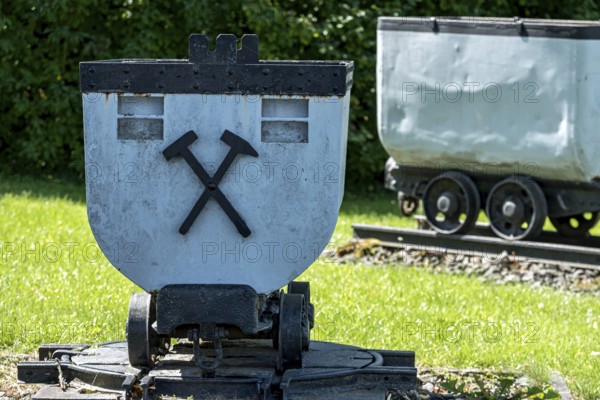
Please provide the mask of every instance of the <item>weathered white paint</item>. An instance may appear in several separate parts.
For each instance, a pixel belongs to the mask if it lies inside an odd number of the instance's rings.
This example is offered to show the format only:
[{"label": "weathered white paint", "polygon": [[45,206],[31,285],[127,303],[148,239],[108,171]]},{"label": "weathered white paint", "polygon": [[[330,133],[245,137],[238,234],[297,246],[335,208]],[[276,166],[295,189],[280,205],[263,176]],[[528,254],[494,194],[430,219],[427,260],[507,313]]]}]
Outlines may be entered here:
[{"label": "weathered white paint", "polygon": [[[102,250],[112,264],[127,277],[147,291],[155,291],[168,284],[246,284],[263,293],[274,291],[291,281],[309,267],[327,245],[335,226],[343,194],[349,94],[342,98],[308,98],[308,143],[261,142],[261,96],[164,94],[164,114],[149,116],[164,120],[163,140],[117,140],[118,94],[86,93],[84,97],[87,205],[90,226]],[[244,239],[215,200],[211,198],[186,235],[181,235],[178,230],[205,187],[181,157],[168,162],[162,155],[163,150],[187,131],[194,130],[200,138],[189,147],[211,176],[216,170],[230,148],[218,139],[226,128],[247,141],[258,151],[258,158],[239,155],[219,186],[224,194],[245,220],[253,234]],[[141,113],[150,114],[161,107],[140,106]],[[274,115],[270,109],[268,121],[276,119]]]},{"label": "weathered white paint", "polygon": [[456,34],[425,32],[389,31],[380,30],[378,34],[377,77],[379,135],[385,149],[401,164],[429,168],[463,169],[492,174],[520,173],[540,178],[575,181],[588,181],[600,175],[600,142],[598,138],[600,113],[600,41],[531,37]]}]

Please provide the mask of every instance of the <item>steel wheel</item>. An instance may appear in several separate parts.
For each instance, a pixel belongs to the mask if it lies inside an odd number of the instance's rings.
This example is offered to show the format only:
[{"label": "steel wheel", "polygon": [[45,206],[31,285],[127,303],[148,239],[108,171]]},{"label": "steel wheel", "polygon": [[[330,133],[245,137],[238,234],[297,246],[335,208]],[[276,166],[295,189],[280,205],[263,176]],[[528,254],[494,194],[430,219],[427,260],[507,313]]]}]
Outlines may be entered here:
[{"label": "steel wheel", "polygon": [[293,281],[288,284],[288,294],[300,294],[304,296],[305,303],[304,306],[307,315],[304,321],[303,319],[303,350],[307,351],[309,349],[310,337],[310,331],[314,326],[314,306],[310,302],[310,286],[309,282],[301,282]]},{"label": "steel wheel", "polygon": [[399,208],[402,215],[408,217],[413,215],[416,211],[418,207],[418,199],[414,197],[406,195],[402,192],[398,192],[397,196]]},{"label": "steel wheel", "polygon": [[149,293],[134,293],[131,298],[127,323],[127,342],[129,359],[130,365],[140,368],[150,368],[155,365],[157,355],[165,350],[168,342],[168,339],[158,335],[152,326],[156,319],[156,307],[155,300]]},{"label": "steel wheel", "polygon": [[497,236],[510,240],[531,239],[540,233],[547,215],[547,203],[543,192],[537,183],[526,177],[510,177],[496,184],[489,193],[486,205],[486,212],[489,219],[491,228]]},{"label": "steel wheel", "polygon": [[549,219],[558,232],[565,237],[576,238],[581,238],[585,237],[589,234],[589,230],[595,226],[600,217],[600,213],[596,211],[597,212],[590,212],[569,216],[552,218],[551,216]]},{"label": "steel wheel", "polygon": [[472,180],[467,176],[458,172],[447,172],[436,177],[429,182],[423,194],[423,207],[426,218],[431,227],[437,231],[445,234],[460,233],[464,233],[470,230],[476,222],[480,208],[480,199],[478,189]]},{"label": "steel wheel", "polygon": [[307,321],[307,311],[305,307],[305,300],[303,294],[286,294],[282,293],[280,301],[278,334],[279,366],[280,370],[284,370],[290,368],[302,368],[303,334],[304,330],[303,323]]}]

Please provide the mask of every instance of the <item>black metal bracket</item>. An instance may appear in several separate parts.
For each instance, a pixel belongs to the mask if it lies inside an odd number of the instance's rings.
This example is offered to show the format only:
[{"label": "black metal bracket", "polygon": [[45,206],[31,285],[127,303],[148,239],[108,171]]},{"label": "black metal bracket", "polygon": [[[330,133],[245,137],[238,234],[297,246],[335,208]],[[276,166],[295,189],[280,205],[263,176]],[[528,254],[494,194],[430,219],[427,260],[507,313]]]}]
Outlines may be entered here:
[{"label": "black metal bracket", "polygon": [[[202,369],[205,374],[209,376],[213,375],[215,370],[220,366],[223,360],[223,353],[222,340],[226,335],[224,329],[221,327],[212,326],[210,331],[206,336],[205,334],[201,336],[199,329],[193,329],[188,332],[188,339],[193,342],[194,361],[195,365]],[[200,346],[200,337],[206,338],[207,336],[211,338],[212,342],[214,343],[215,355],[214,361],[207,361],[201,353]]]},{"label": "black metal bracket", "polygon": [[259,60],[259,39],[257,35],[253,34],[247,34],[242,36],[241,41],[242,46],[240,50],[237,49],[237,39],[235,35],[229,34],[220,34],[216,40],[216,47],[215,51],[209,51],[210,45],[208,35],[192,34],[189,38],[189,62],[196,64],[258,64]]},{"label": "black metal bracket", "polygon": [[[184,327],[221,326],[238,327],[246,336],[269,330],[272,326],[272,321],[265,319],[263,311],[268,308],[268,295],[258,294],[251,286],[226,284],[196,285],[168,285],[159,290],[157,297],[157,332],[162,335],[173,335],[177,328]],[[201,338],[211,340],[211,338],[203,337]],[[202,330],[199,334],[205,334]]]},{"label": "black metal bracket", "polygon": [[217,37],[215,50],[211,52],[209,38],[205,35],[193,34],[189,36],[188,59],[174,60],[112,60],[85,62],[80,63],[81,92],[126,93],[184,93],[207,94],[273,95],[332,96],[345,96],[352,86],[353,62],[341,61],[279,61],[259,60],[259,39],[257,35],[244,35],[241,39],[241,48],[238,49],[236,36],[229,34],[222,34]]}]

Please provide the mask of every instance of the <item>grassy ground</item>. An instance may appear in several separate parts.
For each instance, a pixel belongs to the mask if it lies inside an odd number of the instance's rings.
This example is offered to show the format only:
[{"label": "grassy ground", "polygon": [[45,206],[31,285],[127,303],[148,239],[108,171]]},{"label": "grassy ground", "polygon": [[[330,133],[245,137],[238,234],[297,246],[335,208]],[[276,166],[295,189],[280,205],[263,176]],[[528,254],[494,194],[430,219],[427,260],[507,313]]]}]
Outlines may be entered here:
[{"label": "grassy ground", "polygon": [[[311,282],[317,314],[317,326],[312,336],[317,339],[339,341],[372,348],[405,349],[416,350],[419,365],[458,367],[489,367],[526,371],[535,378],[542,379],[552,368],[565,376],[571,388],[582,398],[600,398],[600,298],[587,295],[577,295],[546,289],[533,289],[519,285],[497,285],[466,277],[432,274],[420,268],[372,267],[357,265],[340,265],[322,258],[301,277]],[[0,181],[0,292],[0,354],[31,352],[41,342],[96,342],[123,339],[129,296],[138,288],[112,268],[99,252],[87,223],[83,187],[63,182],[3,176]],[[381,193],[369,195],[347,195],[331,246],[342,244],[350,237],[352,222],[406,225],[411,222],[397,217],[393,194]]]}]

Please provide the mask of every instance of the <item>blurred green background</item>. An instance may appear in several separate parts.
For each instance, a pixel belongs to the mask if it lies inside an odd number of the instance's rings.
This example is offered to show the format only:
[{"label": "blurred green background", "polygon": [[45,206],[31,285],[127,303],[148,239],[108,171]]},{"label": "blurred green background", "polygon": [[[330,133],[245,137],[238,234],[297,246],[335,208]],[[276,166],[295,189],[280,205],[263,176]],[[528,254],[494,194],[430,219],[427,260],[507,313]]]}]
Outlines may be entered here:
[{"label": "blurred green background", "polygon": [[386,156],[377,139],[375,84],[376,25],[378,16],[428,16],[433,15],[549,18],[568,19],[600,19],[600,6],[596,0],[528,0],[424,1],[416,0],[388,2],[303,0],[299,1],[235,0],[223,2],[208,0],[1,0],[0,8],[0,172],[37,175],[60,175],[82,180],[84,171],[81,99],[78,87],[78,65],[79,61],[118,58],[187,58],[187,38],[190,33],[204,33],[213,38],[220,33],[232,33],[240,37],[245,33],[257,33],[261,41],[260,55],[262,59],[324,59],[353,60],[355,64],[348,149],[347,180],[350,188],[366,185],[381,177]]}]

